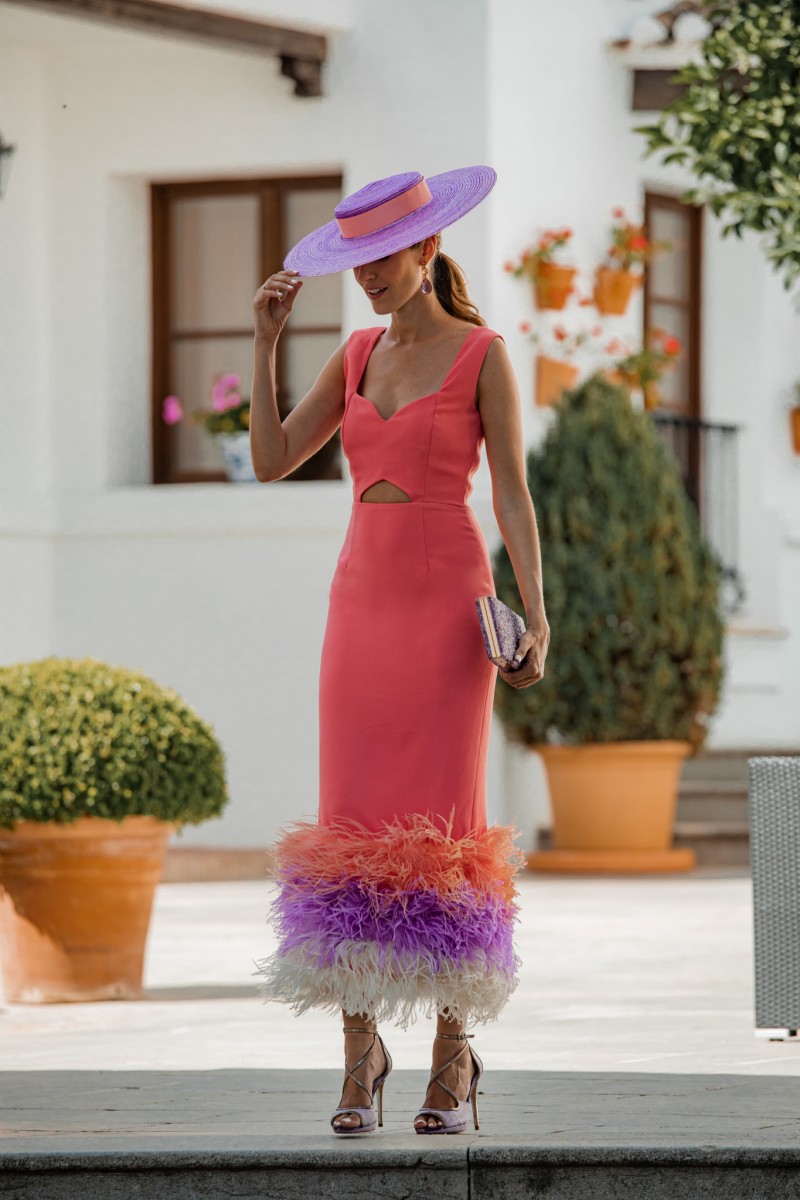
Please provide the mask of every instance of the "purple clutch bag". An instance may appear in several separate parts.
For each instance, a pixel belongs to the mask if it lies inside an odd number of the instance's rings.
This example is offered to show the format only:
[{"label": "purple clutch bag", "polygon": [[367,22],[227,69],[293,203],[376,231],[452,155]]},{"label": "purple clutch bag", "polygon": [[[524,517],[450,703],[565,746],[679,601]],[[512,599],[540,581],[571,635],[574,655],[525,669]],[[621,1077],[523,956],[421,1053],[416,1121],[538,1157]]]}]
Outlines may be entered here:
[{"label": "purple clutch bag", "polygon": [[520,639],[526,628],[526,623],[516,612],[492,594],[476,598],[475,602],[486,651],[490,660],[504,670],[516,670],[520,664],[514,664],[513,659]]}]

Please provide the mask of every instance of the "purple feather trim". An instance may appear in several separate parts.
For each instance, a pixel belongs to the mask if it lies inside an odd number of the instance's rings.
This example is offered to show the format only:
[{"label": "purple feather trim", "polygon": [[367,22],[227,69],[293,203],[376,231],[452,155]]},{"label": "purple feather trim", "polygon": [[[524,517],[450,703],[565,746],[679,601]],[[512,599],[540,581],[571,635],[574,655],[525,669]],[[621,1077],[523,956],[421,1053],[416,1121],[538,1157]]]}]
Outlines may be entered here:
[{"label": "purple feather trim", "polygon": [[272,907],[271,918],[280,939],[280,955],[305,947],[317,966],[330,966],[334,961],[337,944],[347,940],[375,942],[379,950],[390,947],[395,958],[410,963],[424,957],[435,974],[446,963],[459,968],[475,960],[488,961],[496,971],[512,976],[516,963],[512,940],[516,908],[497,897],[478,896],[467,884],[446,899],[434,891],[412,891],[399,897],[394,893],[383,893],[354,881],[323,888],[310,888],[300,880],[284,883]]}]

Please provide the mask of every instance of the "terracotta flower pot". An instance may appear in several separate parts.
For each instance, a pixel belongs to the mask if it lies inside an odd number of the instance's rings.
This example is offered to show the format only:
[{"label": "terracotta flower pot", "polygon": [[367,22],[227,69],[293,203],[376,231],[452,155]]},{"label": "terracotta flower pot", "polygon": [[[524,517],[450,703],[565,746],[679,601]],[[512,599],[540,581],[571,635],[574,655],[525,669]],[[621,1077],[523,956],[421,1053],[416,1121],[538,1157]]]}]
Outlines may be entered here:
[{"label": "terracotta flower pot", "polygon": [[122,822],[92,817],[80,818],[69,824],[21,821],[11,829],[0,829],[0,962],[4,997],[8,1002],[29,1003],[135,998],[141,995],[144,952],[155,887],[161,877],[168,838],[176,826],[149,816],[128,816]]},{"label": "terracotta flower pot", "polygon": [[643,385],[643,391],[644,405],[645,409],[650,410],[657,408],[661,399],[661,389],[658,381],[649,381]]},{"label": "terracotta flower pot", "polygon": [[793,449],[796,454],[800,454],[800,405],[796,405],[790,411],[790,416],[793,444]]},{"label": "terracotta flower pot", "polygon": [[542,355],[538,355],[536,359],[535,378],[535,398],[537,406],[549,406],[558,402],[564,390],[574,387],[580,370],[575,365]]},{"label": "terracotta flower pot", "polygon": [[564,746],[536,745],[546,767],[551,798],[553,851],[542,851],[528,857],[529,865],[535,869],[575,871],[620,871],[687,870],[695,866],[695,854],[690,850],[674,850],[672,841],[681,765],[691,748],[689,742],[662,740]]},{"label": "terracotta flower pot", "polygon": [[593,300],[598,310],[602,315],[621,315],[626,312],[633,292],[641,282],[641,276],[628,270],[600,266],[596,269]]},{"label": "terracotta flower pot", "polygon": [[604,373],[611,384],[624,386],[630,390],[637,390],[640,386],[638,376],[634,373],[616,369],[606,369]]},{"label": "terracotta flower pot", "polygon": [[559,310],[564,308],[573,286],[573,281],[578,269],[573,267],[563,266],[548,262],[543,262],[538,265],[537,274],[533,281],[534,302],[538,310]]}]

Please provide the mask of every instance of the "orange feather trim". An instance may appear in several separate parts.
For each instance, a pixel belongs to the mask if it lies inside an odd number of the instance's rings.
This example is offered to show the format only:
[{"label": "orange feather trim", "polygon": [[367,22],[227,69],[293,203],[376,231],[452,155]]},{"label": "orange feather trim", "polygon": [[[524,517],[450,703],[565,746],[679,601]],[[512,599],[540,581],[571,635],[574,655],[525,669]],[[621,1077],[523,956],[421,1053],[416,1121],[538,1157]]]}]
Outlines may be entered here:
[{"label": "orange feather trim", "polygon": [[452,821],[446,822],[444,832],[425,814],[412,813],[383,824],[378,832],[343,817],[325,825],[309,821],[296,821],[286,828],[274,847],[277,864],[276,877],[279,882],[297,882],[299,876],[310,888],[353,880],[396,893],[431,889],[444,897],[468,884],[478,893],[499,896],[510,903],[515,896],[514,877],[526,859],[513,843],[514,827],[493,825],[460,838],[451,837]]}]

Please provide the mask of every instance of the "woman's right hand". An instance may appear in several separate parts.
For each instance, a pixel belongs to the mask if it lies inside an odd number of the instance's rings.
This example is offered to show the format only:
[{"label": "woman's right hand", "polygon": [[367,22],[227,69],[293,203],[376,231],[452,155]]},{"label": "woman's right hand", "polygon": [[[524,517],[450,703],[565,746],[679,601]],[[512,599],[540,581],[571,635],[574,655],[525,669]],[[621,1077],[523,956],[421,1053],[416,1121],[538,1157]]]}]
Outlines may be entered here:
[{"label": "woman's right hand", "polygon": [[292,309],[297,294],[302,286],[303,281],[297,277],[297,272],[293,270],[280,270],[271,275],[258,290],[253,301],[255,332],[257,336],[275,342],[280,334]]}]

